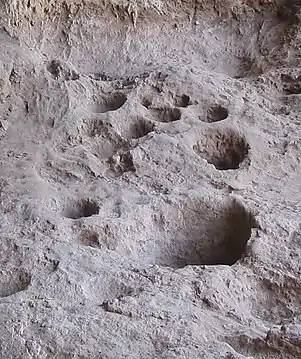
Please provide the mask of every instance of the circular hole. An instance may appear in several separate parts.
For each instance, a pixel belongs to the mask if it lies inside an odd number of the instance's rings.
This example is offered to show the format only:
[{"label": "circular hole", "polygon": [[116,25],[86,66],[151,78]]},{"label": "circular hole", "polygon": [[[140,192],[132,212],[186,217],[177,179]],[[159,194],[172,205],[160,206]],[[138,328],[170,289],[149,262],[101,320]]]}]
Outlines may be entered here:
[{"label": "circular hole", "polygon": [[198,142],[193,148],[195,152],[203,158],[207,160],[207,162],[214,165],[216,169],[221,170],[238,169],[240,165],[248,156],[249,146],[244,137],[232,131],[216,131],[214,132],[209,132],[205,135],[203,139]]},{"label": "circular hole", "polygon": [[141,103],[144,107],[148,109],[152,104],[152,100],[148,98],[144,97],[143,99],[142,97]]},{"label": "circular hole", "polygon": [[99,213],[99,207],[96,202],[89,200],[84,200],[77,202],[65,208],[62,214],[64,217],[72,219],[78,219],[84,217],[89,217],[91,216]]},{"label": "circular hole", "polygon": [[26,290],[27,288],[30,284],[31,279],[29,275],[25,272],[17,268],[11,268],[11,270],[7,272],[1,273],[0,280],[0,297],[6,297],[17,293]]},{"label": "circular hole", "polygon": [[76,237],[78,243],[85,246],[88,246],[96,248],[100,247],[99,236],[95,231],[87,229],[85,229],[81,231],[80,232]]},{"label": "circular hole", "polygon": [[183,95],[179,95],[174,97],[174,105],[180,107],[184,107],[184,108],[189,106],[190,104],[190,97],[188,95],[184,94]]},{"label": "circular hole", "polygon": [[145,136],[149,133],[153,131],[154,127],[154,124],[142,120],[132,125],[131,130],[131,138],[133,139],[137,139]]},{"label": "circular hole", "polygon": [[105,96],[97,103],[96,103],[94,111],[96,113],[103,113],[111,111],[115,111],[123,106],[127,99],[126,95],[122,93],[115,93],[107,96]]},{"label": "circular hole", "polygon": [[166,108],[151,108],[150,111],[157,121],[165,123],[172,122],[179,120],[180,120],[181,116],[181,112],[179,109],[175,108],[170,108],[164,107]]},{"label": "circular hole", "polygon": [[220,105],[215,105],[211,107],[210,107],[207,112],[207,122],[211,123],[221,121],[227,118],[229,113],[228,114],[228,110],[224,107]]},{"label": "circular hole", "polygon": [[[205,203],[200,200],[190,200],[183,203],[180,207],[167,209],[159,217],[161,221],[160,225],[161,231],[162,241],[158,242],[158,246],[155,250],[156,264],[177,268],[181,268],[190,265],[232,265],[242,258],[245,252],[247,243],[251,235],[252,228],[256,227],[256,222],[254,216],[247,211],[242,204],[235,200],[228,200],[221,202],[214,201]],[[153,248],[148,248],[150,252],[154,247],[154,243],[152,243]]]}]

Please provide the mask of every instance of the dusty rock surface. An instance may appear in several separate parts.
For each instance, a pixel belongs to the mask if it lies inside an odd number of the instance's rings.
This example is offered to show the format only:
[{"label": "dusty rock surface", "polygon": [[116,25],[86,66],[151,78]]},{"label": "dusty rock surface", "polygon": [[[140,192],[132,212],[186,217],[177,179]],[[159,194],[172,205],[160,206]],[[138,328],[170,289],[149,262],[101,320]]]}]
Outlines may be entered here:
[{"label": "dusty rock surface", "polygon": [[0,357],[4,359],[118,359],[124,358],[289,359],[301,357],[301,204],[301,141],[300,118],[301,104],[300,1],[184,1],[142,0],[138,1],[2,0],[0,7],[0,100],[1,108],[0,125],[0,237]]}]

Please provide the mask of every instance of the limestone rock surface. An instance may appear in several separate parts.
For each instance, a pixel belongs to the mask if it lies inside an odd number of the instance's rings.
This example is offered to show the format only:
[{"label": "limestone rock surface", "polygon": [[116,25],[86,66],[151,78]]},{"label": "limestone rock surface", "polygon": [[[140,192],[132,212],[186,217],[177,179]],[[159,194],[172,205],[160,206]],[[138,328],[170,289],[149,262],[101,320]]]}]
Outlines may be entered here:
[{"label": "limestone rock surface", "polygon": [[0,6],[0,303],[0,359],[149,359],[153,358],[172,359],[286,359],[301,358],[301,113],[300,1],[191,0],[34,0],[22,1],[2,0]]}]

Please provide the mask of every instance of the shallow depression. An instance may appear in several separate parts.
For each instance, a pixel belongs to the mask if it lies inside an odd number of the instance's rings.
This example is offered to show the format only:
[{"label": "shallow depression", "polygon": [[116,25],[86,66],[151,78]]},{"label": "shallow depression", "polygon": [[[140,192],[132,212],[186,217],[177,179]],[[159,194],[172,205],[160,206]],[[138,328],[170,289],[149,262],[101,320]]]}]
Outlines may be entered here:
[{"label": "shallow depression", "polygon": [[116,174],[117,176],[121,176],[123,173],[128,172],[135,172],[136,170],[133,160],[132,154],[128,151],[123,153],[117,154],[110,157],[106,162],[110,170]]}]

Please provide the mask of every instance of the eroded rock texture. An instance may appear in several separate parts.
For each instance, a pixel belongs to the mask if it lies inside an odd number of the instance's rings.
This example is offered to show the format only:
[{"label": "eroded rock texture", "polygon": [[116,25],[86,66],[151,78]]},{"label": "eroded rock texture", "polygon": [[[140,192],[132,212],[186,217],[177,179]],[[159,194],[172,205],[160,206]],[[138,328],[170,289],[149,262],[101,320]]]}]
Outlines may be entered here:
[{"label": "eroded rock texture", "polygon": [[213,358],[293,359],[301,357],[301,229],[300,225],[301,173],[300,113],[301,109],[300,1],[228,1],[150,0],[128,1],[36,0],[20,1],[2,0],[0,7],[0,101],[1,105],[0,154],[0,312],[0,358],[30,359]]}]

